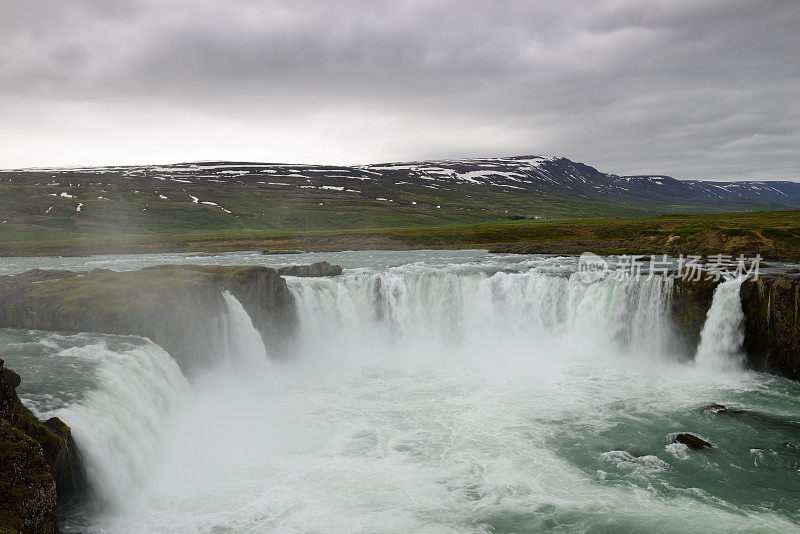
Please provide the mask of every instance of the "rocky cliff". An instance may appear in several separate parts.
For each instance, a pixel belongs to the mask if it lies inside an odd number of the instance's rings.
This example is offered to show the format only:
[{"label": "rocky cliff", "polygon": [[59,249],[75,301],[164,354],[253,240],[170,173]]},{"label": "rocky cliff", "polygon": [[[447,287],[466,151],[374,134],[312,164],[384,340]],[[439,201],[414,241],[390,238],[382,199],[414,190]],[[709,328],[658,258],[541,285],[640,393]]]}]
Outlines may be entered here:
[{"label": "rocky cliff", "polygon": [[87,331],[144,336],[149,338],[172,355],[185,371],[191,371],[196,365],[213,360],[219,354],[226,309],[222,291],[228,291],[239,300],[250,316],[268,347],[275,348],[292,333],[295,325],[295,309],[293,297],[285,282],[273,268],[246,266],[187,266],[165,265],[135,271],[119,272],[99,270],[86,273],[35,270],[13,276],[0,277],[0,327],[69,331]]},{"label": "rocky cliff", "polygon": [[750,367],[780,375],[800,381],[800,277],[789,275],[761,275],[757,281],[750,280],[743,283],[741,290],[741,297],[745,320],[745,336],[744,345]]},{"label": "rocky cliff", "polygon": [[714,292],[718,283],[717,281],[700,279],[696,280],[680,277],[675,277],[673,285],[673,293],[671,303],[671,317],[675,342],[675,353],[693,356],[700,340],[700,334],[704,325],[707,313],[711,306]]},{"label": "rocky cliff", "polygon": [[[750,279],[743,282],[741,288],[741,300],[745,321],[745,336],[743,349],[746,355],[746,365],[752,369],[768,372],[800,381],[800,276],[785,274],[761,274],[757,280]],[[693,356],[699,341],[699,337],[718,282],[701,279],[697,281],[675,278],[671,312],[677,352]]]},{"label": "rocky cliff", "polygon": [[20,384],[19,375],[4,367],[4,362],[0,359],[0,533],[54,533],[58,532],[57,509],[57,494],[66,497],[82,487],[84,479],[82,467],[69,427],[56,417],[42,423],[20,401],[14,389]]}]

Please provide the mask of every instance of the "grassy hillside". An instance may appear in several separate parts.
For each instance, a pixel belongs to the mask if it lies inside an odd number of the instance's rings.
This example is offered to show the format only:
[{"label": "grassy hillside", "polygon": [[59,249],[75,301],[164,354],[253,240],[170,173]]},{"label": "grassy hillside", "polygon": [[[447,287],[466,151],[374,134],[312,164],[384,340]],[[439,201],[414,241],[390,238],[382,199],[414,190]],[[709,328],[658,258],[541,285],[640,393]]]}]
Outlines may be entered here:
[{"label": "grassy hillside", "polygon": [[161,166],[20,170],[0,171],[0,238],[6,246],[44,240],[68,242],[112,238],[125,242],[141,238],[148,242],[159,236],[228,234],[232,235],[282,232],[341,231],[464,225],[522,219],[549,219],[631,217],[675,213],[749,211],[761,209],[789,209],[797,205],[792,184],[742,185],[697,184],[664,177],[618,177],[561,157],[528,157],[341,167],[220,162],[192,163]]}]

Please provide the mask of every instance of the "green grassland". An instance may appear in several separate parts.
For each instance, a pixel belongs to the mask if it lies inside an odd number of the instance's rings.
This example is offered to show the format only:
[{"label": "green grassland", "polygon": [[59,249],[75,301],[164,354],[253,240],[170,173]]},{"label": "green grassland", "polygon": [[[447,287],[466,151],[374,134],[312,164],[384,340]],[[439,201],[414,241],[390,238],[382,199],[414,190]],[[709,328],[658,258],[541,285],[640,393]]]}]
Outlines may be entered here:
[{"label": "green grassland", "polygon": [[312,251],[363,249],[466,248],[491,248],[499,252],[574,253],[590,250],[599,253],[699,253],[703,254],[732,253],[761,254],[766,257],[788,260],[800,260],[800,210],[733,213],[663,215],[652,217],[613,217],[509,220],[444,222],[436,217],[430,225],[424,220],[402,226],[391,226],[396,220],[387,217],[372,221],[375,227],[337,228],[298,229],[281,230],[224,226],[199,228],[186,219],[183,229],[174,229],[171,224],[167,230],[137,226],[133,229],[120,226],[116,232],[87,231],[79,224],[66,233],[62,228],[50,235],[38,229],[16,233],[13,239],[0,240],[0,255],[68,255],[98,253],[185,251],[217,252],[239,250],[278,249],[298,249]]},{"label": "green grassland", "polygon": [[[800,250],[800,211],[760,211],[702,214],[697,211],[718,211],[720,206],[676,205],[617,198],[613,199],[583,198],[556,192],[526,192],[460,184],[428,186],[401,182],[326,178],[325,184],[338,184],[341,190],[326,189],[310,179],[297,179],[288,186],[241,180],[183,182],[152,177],[129,178],[78,171],[51,176],[45,171],[34,173],[5,173],[0,181],[0,255],[67,255],[97,253],[172,251],[213,251],[296,248],[306,250],[331,250],[377,248],[457,248],[474,247],[523,252],[637,251],[648,252],[707,251],[711,253],[731,251],[762,252],[774,257],[795,258]],[[727,204],[729,210],[744,210],[753,206]]]}]

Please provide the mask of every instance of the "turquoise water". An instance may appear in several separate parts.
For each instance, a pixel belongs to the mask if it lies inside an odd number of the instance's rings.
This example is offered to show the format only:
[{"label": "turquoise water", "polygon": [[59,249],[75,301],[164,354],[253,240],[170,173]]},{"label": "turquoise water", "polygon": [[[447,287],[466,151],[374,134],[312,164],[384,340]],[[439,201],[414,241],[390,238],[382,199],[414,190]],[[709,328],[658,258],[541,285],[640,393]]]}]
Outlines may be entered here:
[{"label": "turquoise water", "polygon": [[[8,365],[23,375],[22,398],[41,415],[56,414],[72,425],[98,491],[89,501],[62,511],[66,531],[126,532],[800,532],[800,383],[714,364],[730,352],[730,338],[718,355],[705,346],[711,365],[695,365],[691,355],[672,353],[668,328],[668,289],[663,281],[637,283],[604,280],[588,286],[570,278],[574,258],[494,256],[475,251],[443,252],[342,253],[312,257],[346,265],[345,275],[332,279],[289,279],[298,302],[300,334],[293,354],[266,356],[234,301],[228,304],[234,346],[207,372],[188,382],[168,355],[145,340],[131,337],[15,331],[0,331],[0,346]],[[96,259],[68,258],[71,266],[125,268],[176,260],[174,255]],[[694,451],[672,441],[678,432],[691,432],[715,444],[712,450]],[[234,263],[278,260],[245,253],[201,258]],[[725,404],[727,413],[706,409],[711,403]],[[714,324],[734,325],[723,312]],[[714,333],[729,337],[727,326]]]}]

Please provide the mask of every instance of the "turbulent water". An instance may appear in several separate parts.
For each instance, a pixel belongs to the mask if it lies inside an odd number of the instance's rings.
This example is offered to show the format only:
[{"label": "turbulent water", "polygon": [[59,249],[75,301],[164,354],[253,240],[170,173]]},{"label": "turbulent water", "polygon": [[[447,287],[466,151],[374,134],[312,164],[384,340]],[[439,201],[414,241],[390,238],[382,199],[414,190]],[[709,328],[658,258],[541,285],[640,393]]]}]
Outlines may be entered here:
[{"label": "turbulent water", "polygon": [[[8,364],[23,376],[22,397],[40,415],[56,414],[70,424],[85,456],[94,491],[91,496],[62,510],[62,525],[69,532],[542,532],[800,532],[800,386],[787,380],[741,370],[741,313],[736,282],[721,285],[715,296],[696,355],[674,354],[669,329],[670,280],[617,280],[613,275],[589,285],[576,279],[574,258],[493,256],[474,251],[453,252],[363,252],[284,258],[242,253],[202,258],[187,256],[123,256],[65,260],[70,268],[131,268],[166,262],[281,264],[323,259],[346,266],[340,278],[288,279],[298,304],[299,334],[290,354],[269,354],[242,306],[227,292],[219,362],[188,382],[167,353],[144,339],[116,336],[0,331],[0,347]],[[717,445],[710,451],[691,451],[672,440],[678,432],[693,432]],[[716,413],[702,407],[718,402],[743,412]],[[12,259],[8,271],[34,266]]]}]

